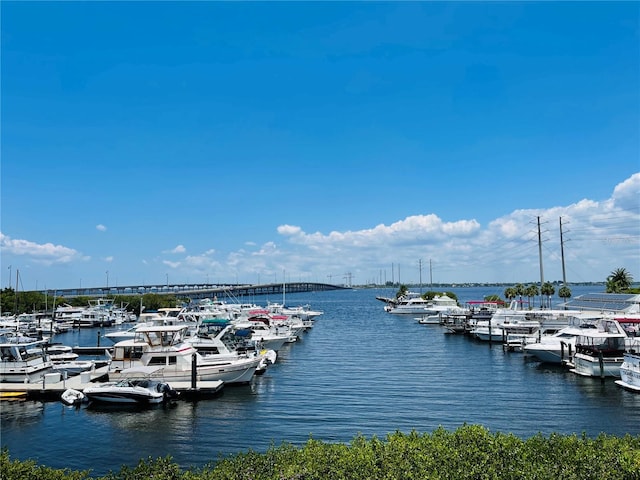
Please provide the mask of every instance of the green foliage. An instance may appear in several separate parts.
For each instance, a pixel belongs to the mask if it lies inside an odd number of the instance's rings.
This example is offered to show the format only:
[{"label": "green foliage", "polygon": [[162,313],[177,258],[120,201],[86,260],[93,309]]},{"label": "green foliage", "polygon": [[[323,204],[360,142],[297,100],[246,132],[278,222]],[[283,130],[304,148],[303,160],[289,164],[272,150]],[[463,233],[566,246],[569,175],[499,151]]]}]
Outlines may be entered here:
[{"label": "green foliage", "polygon": [[514,287],[509,287],[505,289],[504,294],[505,298],[509,300],[511,300],[517,297],[517,293]]},{"label": "green foliage", "polygon": [[525,294],[528,298],[529,300],[529,305],[531,309],[533,306],[533,301],[536,296],[538,296],[539,292],[537,285],[534,284],[528,285],[525,290]]},{"label": "green foliage", "polygon": [[3,480],[81,480],[90,479],[89,475],[89,471],[81,471],[75,472],[68,469],[54,469],[38,465],[33,460],[19,461],[11,461],[7,449],[3,448],[0,454],[0,478]]},{"label": "green foliage", "polygon": [[566,286],[562,286],[558,291],[558,296],[563,299],[571,298],[572,294],[571,290],[570,288]]},{"label": "green foliage", "polygon": [[400,285],[400,286],[395,296],[397,300],[398,299],[403,296],[407,294],[409,290],[408,291],[408,287],[404,284]]},{"label": "green foliage", "polygon": [[140,460],[136,467],[132,468],[125,466],[121,467],[120,471],[115,473],[111,472],[104,477],[101,477],[101,480],[144,480],[148,479],[169,480],[178,480],[184,478],[184,475],[177,464],[173,463],[171,457],[168,456],[164,458]]},{"label": "green foliage", "polygon": [[[486,480],[640,480],[640,436],[615,437],[602,434],[593,439],[585,436],[552,434],[548,437],[539,434],[525,440],[512,434],[490,433],[486,428],[476,425],[465,425],[452,432],[441,427],[429,434],[394,432],[383,440],[373,437],[370,441],[358,434],[349,445],[340,443],[332,444],[310,439],[300,449],[284,442],[280,447],[272,446],[263,454],[251,451],[225,457],[200,469],[181,470],[169,457],[143,460],[134,468],[124,467],[96,480],[235,480],[239,479],[316,480],[394,480],[399,479]],[[69,480],[88,479],[87,472],[73,472],[66,470],[55,470],[37,466],[31,461],[10,461],[8,453],[4,450],[0,462],[2,480],[45,479]]]},{"label": "green foliage", "polygon": [[[85,296],[69,297],[54,297],[51,293],[47,294],[35,291],[17,292],[11,288],[6,288],[1,291],[0,304],[0,312],[5,313],[28,313],[42,311],[50,311],[56,306],[66,304],[77,307],[87,307],[94,297]],[[180,302],[174,294],[161,294],[149,293],[142,295],[142,303],[146,310],[156,310],[160,308],[175,307]],[[139,295],[117,295],[111,298],[115,306],[126,305],[129,310],[139,316],[141,299]]]},{"label": "green foliage", "polygon": [[631,274],[624,268],[618,268],[609,275],[606,280],[606,293],[621,293],[625,292],[629,290],[633,282],[633,278]]},{"label": "green foliage", "polygon": [[458,298],[456,294],[453,292],[448,291],[448,292],[429,291],[422,294],[422,298],[428,300],[432,300],[435,296],[439,296],[446,295],[450,298],[456,300],[456,304],[458,302]]},{"label": "green foliage", "polygon": [[491,302],[504,303],[504,302],[499,295],[494,295],[489,295],[484,297],[484,301],[487,302]]}]

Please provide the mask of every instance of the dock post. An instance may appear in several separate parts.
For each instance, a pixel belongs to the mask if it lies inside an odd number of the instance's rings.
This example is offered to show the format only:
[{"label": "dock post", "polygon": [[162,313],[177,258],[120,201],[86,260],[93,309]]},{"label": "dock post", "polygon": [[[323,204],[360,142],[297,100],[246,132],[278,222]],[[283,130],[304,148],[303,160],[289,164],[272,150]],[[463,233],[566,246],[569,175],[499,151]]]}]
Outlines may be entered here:
[{"label": "dock post", "polygon": [[196,353],[193,353],[192,358],[191,382],[191,387],[192,389],[196,389],[197,374],[197,358]]},{"label": "dock post", "polygon": [[491,348],[492,344],[492,330],[491,319],[489,319],[488,327],[489,333],[489,345]]},{"label": "dock post", "polygon": [[601,383],[604,383],[605,376],[604,373],[604,362],[603,355],[602,351],[599,351],[598,354],[599,363],[600,371],[600,375]]},{"label": "dock post", "polygon": [[97,347],[100,347],[100,330],[98,330],[97,335]]}]

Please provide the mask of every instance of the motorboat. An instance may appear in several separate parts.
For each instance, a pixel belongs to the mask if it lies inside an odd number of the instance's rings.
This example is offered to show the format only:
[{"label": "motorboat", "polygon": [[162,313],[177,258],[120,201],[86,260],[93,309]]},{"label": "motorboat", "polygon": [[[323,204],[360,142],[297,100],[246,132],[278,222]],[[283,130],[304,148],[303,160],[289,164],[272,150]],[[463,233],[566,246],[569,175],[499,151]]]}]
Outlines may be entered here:
[{"label": "motorboat", "polygon": [[620,366],[620,379],[615,381],[616,384],[628,390],[640,393],[640,343],[637,339],[623,354],[623,362]]},{"label": "motorboat", "polygon": [[540,327],[540,322],[529,320],[524,311],[516,311],[508,309],[503,309],[495,312],[490,320],[480,320],[475,323],[475,327],[471,329],[470,333],[477,339],[481,341],[502,342],[508,339],[513,340],[518,339],[520,342],[525,335],[533,335]]},{"label": "motorboat", "polygon": [[542,335],[534,342],[524,345],[523,350],[525,354],[542,363],[557,364],[563,364],[567,362],[571,362],[575,349],[576,339],[588,329],[597,329],[597,324],[600,320],[601,316],[593,316],[591,313],[584,316],[575,316],[570,319],[567,326],[550,335]]},{"label": "motorboat", "polygon": [[447,316],[443,319],[442,326],[446,329],[445,331],[446,333],[455,334],[462,334],[466,333],[468,326],[469,314],[452,314]]},{"label": "motorboat", "polygon": [[61,401],[65,404],[71,406],[78,405],[85,401],[86,397],[83,392],[75,389],[70,388],[66,390],[61,394]]},{"label": "motorboat", "polygon": [[53,372],[59,372],[62,378],[66,378],[78,375],[83,372],[95,370],[97,365],[95,360],[72,360],[68,361],[53,361]]},{"label": "motorboat", "polygon": [[156,311],[141,313],[137,322],[128,328],[124,329],[115,330],[105,334],[103,337],[109,340],[114,344],[124,340],[130,340],[135,338],[139,328],[146,326],[163,325],[186,325],[193,327],[197,327],[197,320],[186,314],[185,308],[161,308]]},{"label": "motorboat", "polygon": [[225,384],[234,383],[246,383],[250,382],[262,360],[259,356],[249,358],[225,359],[206,357],[197,352],[196,348],[185,339],[190,327],[186,325],[157,325],[140,327],[138,331],[139,335],[132,339],[119,342],[114,345],[112,354],[108,354],[110,364],[109,377],[119,378],[125,369],[144,366],[162,366],[164,378],[169,382],[178,381],[213,381],[222,380]]},{"label": "motorboat", "polygon": [[397,302],[388,304],[384,306],[385,311],[392,314],[405,315],[411,315],[415,316],[424,315],[431,313],[431,308],[434,304],[429,300],[422,298],[421,294],[414,292],[407,292],[404,296],[400,297]]},{"label": "motorboat", "polygon": [[47,342],[43,340],[34,340],[23,342],[10,342],[0,343],[0,382],[23,383],[36,383],[43,380],[45,375],[53,372],[53,363],[46,354],[46,346]]},{"label": "motorboat", "polygon": [[308,304],[292,307],[280,303],[268,302],[267,307],[268,313],[290,316],[299,318],[304,321],[312,321],[324,313],[322,311],[312,310],[310,305]]},{"label": "motorboat", "polygon": [[266,318],[255,317],[245,320],[239,320],[233,324],[237,332],[246,332],[251,341],[255,342],[263,348],[270,350],[278,351],[283,347],[285,343],[290,343],[296,339],[296,337],[289,326],[282,324],[280,325],[274,324]]},{"label": "motorboat", "polygon": [[70,346],[58,344],[48,344],[46,348],[47,353],[52,361],[57,362],[66,362],[76,360],[79,356],[78,354],[73,352],[73,348]]},{"label": "motorboat", "polygon": [[138,323],[126,329],[116,330],[105,334],[103,337],[109,340],[114,344],[121,341],[126,340],[130,340],[134,338],[136,334],[138,328],[144,325],[152,325],[152,322],[145,323]]},{"label": "motorboat", "polygon": [[177,397],[177,392],[163,379],[152,376],[162,371],[164,367],[135,367],[121,371],[122,378],[116,381],[93,385],[85,388],[82,393],[91,402],[114,404],[131,404],[142,405],[163,403]]},{"label": "motorboat", "polygon": [[256,373],[263,373],[270,364],[274,363],[277,356],[276,351],[264,349],[262,343],[251,339],[252,331],[239,328],[228,320],[220,319],[205,319],[200,324],[197,331],[185,338],[203,357],[203,363],[234,361],[259,357],[262,359]]},{"label": "motorboat", "polygon": [[629,338],[619,322],[615,320],[605,318],[600,321],[595,329],[586,329],[576,338],[575,351],[572,362],[566,363],[571,367],[570,371],[581,376],[598,377],[620,377],[620,368],[624,360],[624,356]]}]

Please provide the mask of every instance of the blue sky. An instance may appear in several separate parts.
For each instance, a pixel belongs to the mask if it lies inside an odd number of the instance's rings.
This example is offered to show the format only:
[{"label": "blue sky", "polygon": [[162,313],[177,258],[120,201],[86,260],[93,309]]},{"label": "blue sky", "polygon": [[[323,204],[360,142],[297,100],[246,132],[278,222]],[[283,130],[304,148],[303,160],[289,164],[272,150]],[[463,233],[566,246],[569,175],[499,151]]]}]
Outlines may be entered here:
[{"label": "blue sky", "polygon": [[1,134],[1,285],[15,285],[16,269],[20,272],[20,289],[169,283],[307,281],[343,283],[348,273],[353,284],[390,281],[422,282],[535,282],[540,280],[537,223],[540,218],[544,280],[562,280],[560,221],[562,217],[566,275],[569,282],[603,281],[610,272],[622,266],[640,281],[640,5],[636,2],[405,2],[3,2],[1,6],[2,23]]}]

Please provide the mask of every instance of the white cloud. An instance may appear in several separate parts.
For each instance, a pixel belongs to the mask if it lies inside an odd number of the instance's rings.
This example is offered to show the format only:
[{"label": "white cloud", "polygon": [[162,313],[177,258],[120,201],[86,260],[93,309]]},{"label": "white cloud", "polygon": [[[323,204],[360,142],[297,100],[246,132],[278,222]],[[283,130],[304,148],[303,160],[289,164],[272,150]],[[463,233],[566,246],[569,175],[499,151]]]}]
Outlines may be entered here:
[{"label": "white cloud", "polygon": [[626,180],[615,187],[612,198],[614,206],[623,210],[636,213],[640,212],[640,173],[636,173]]},{"label": "white cloud", "polygon": [[180,253],[184,253],[186,252],[186,248],[183,245],[179,244],[181,245],[177,245],[174,249],[170,250],[170,253],[178,254]]},{"label": "white cloud", "polygon": [[96,225],[96,229],[99,231],[106,231],[107,229],[107,227],[101,224],[97,224],[99,225]]},{"label": "white cloud", "polygon": [[28,257],[35,262],[46,265],[70,263],[77,260],[87,260],[89,257],[84,256],[79,252],[74,249],[50,243],[39,244],[28,240],[18,239],[13,239],[1,233],[0,234],[0,248],[3,253],[19,256]]},{"label": "white cloud", "polygon": [[[535,281],[539,274],[539,248],[542,248],[545,280],[561,280],[563,254],[569,281],[603,280],[614,268],[624,267],[630,270],[635,279],[640,279],[640,174],[635,174],[616,186],[608,199],[582,199],[573,204],[543,209],[518,209],[484,224],[470,217],[445,221],[434,213],[412,215],[387,224],[381,223],[360,230],[304,231],[304,225],[283,224],[276,227],[277,238],[258,243],[249,240],[232,251],[201,247],[201,252],[187,255],[182,243],[165,252],[171,259],[142,260],[144,272],[126,273],[135,283],[137,274],[146,280],[164,277],[167,267],[172,269],[172,280],[178,282],[214,280],[218,282],[282,281],[284,272],[294,281],[301,278],[313,281],[339,281],[350,272],[354,284],[392,279],[391,267],[402,272],[402,280],[417,281],[421,262],[424,279],[432,272],[434,282],[486,282]],[[3,258],[9,264],[13,254],[40,264],[72,263],[88,259],[74,249],[49,243],[39,244],[26,240],[15,240],[0,234]],[[112,263],[110,270],[121,272],[124,253],[104,259]],[[559,219],[563,224],[563,243],[560,242]],[[538,243],[538,217],[540,221],[541,246]]]},{"label": "white cloud", "polygon": [[114,259],[114,257],[112,256],[108,256],[104,258],[105,261],[109,263],[112,263]]}]

